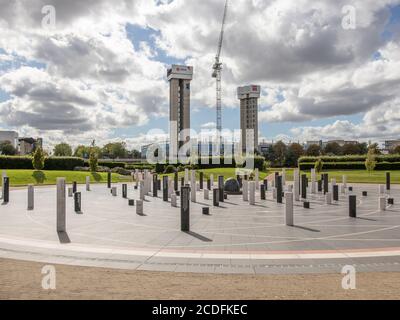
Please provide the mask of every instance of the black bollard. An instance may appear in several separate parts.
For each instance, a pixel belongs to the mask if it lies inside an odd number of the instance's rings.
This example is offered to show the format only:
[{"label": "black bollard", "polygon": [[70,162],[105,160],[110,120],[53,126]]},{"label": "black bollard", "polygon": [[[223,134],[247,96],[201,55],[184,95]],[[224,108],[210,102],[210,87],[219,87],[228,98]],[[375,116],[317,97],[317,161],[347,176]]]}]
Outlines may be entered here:
[{"label": "black bollard", "polygon": [[72,189],[73,189],[73,193],[76,193],[77,191],[77,182],[73,182]]},{"label": "black bollard", "polygon": [[216,207],[220,206],[219,205],[219,189],[213,189],[213,205]]},{"label": "black bollard", "polygon": [[388,198],[388,204],[390,205],[394,205],[394,199],[392,198]]},{"label": "black bollard", "polygon": [[178,191],[179,187],[178,185],[179,183],[178,176],[178,172],[175,172],[174,175],[174,191]]},{"label": "black bollard", "polygon": [[153,197],[156,197],[154,198],[158,197],[158,177],[157,175],[153,175]]},{"label": "black bollard", "polygon": [[322,180],[318,180],[318,192],[322,192]]},{"label": "black bollard", "polygon": [[218,179],[219,198],[219,202],[224,202],[224,176],[219,176]]},{"label": "black bollard", "polygon": [[307,201],[303,203],[304,210],[305,209],[310,209],[310,202]]},{"label": "black bollard", "polygon": [[190,187],[182,187],[181,190],[181,231],[184,232],[189,232],[190,230]]},{"label": "black bollard", "polygon": [[210,192],[211,188],[211,180],[209,179],[207,179],[207,188]]},{"label": "black bollard", "polygon": [[350,195],[349,198],[349,216],[352,218],[356,218],[357,216],[356,199],[356,195]]},{"label": "black bollard", "polygon": [[203,207],[202,210],[202,214],[205,215],[210,215],[210,208],[208,207]]},{"label": "black bollard", "polygon": [[74,209],[76,213],[81,213],[81,193],[79,192],[75,192],[74,195]]},{"label": "black bollard", "polygon": [[110,190],[111,187],[111,179],[112,175],[111,177],[111,172],[108,172],[107,177],[107,185]]},{"label": "black bollard", "polygon": [[386,172],[386,188],[389,192],[391,189],[391,176],[390,172]]},{"label": "black bollard", "polygon": [[199,182],[200,186],[200,190],[203,190],[204,188],[204,174],[205,173],[201,172],[199,174],[199,180],[200,180]]},{"label": "black bollard", "polygon": [[135,206],[135,200],[130,199],[128,202],[129,206]]},{"label": "black bollard", "polygon": [[368,192],[367,191],[363,191],[363,194],[362,192],[363,197],[367,197],[368,196]]},{"label": "black bollard", "polygon": [[339,201],[339,187],[338,185],[334,185],[333,188],[333,200],[335,201]]},{"label": "black bollard", "polygon": [[323,177],[323,188],[324,194],[325,194],[329,192],[329,176],[328,174],[324,174]]},{"label": "black bollard", "polygon": [[168,202],[168,176],[164,176],[163,179],[163,200],[164,202]]},{"label": "black bollard", "polygon": [[263,183],[260,187],[261,189],[261,193],[260,191],[261,196],[261,200],[266,200],[266,193],[265,186]]},{"label": "black bollard", "polygon": [[282,180],[282,176],[277,176],[276,184],[277,192],[277,203],[282,204],[283,202],[283,191]]},{"label": "black bollard", "polygon": [[125,199],[127,199],[128,187],[128,185],[127,184],[123,184],[122,187],[122,197]]},{"label": "black bollard", "polygon": [[302,175],[301,192],[302,199],[307,199],[307,177],[306,175]]},{"label": "black bollard", "polygon": [[265,179],[264,181],[265,191],[268,191],[268,179]]},{"label": "black bollard", "polygon": [[9,194],[10,178],[8,177],[4,177],[3,180],[3,203],[5,204],[9,203]]},{"label": "black bollard", "polygon": [[183,176],[181,179],[181,187],[184,187],[185,185],[185,180]]}]

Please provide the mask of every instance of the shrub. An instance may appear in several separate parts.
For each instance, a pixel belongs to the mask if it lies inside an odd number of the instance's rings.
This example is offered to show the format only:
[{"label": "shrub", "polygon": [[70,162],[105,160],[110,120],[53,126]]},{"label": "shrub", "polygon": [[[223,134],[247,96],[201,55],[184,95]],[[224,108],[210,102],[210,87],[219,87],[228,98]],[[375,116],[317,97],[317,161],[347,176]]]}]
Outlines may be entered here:
[{"label": "shrub", "polygon": [[83,159],[79,158],[69,157],[50,157],[45,159],[44,169],[47,170],[73,171],[75,167],[84,167],[85,163]]},{"label": "shrub", "polygon": [[0,156],[0,168],[3,169],[25,169],[29,170],[33,169],[33,162],[31,157],[13,156]]},{"label": "shrub", "polygon": [[324,162],[320,159],[322,158],[318,158],[318,159],[315,163],[314,168],[317,173],[318,173],[322,172],[324,164]]},{"label": "shrub", "polygon": [[95,172],[97,171],[98,163],[98,156],[96,152],[95,152],[92,147],[90,150],[89,159],[89,164],[90,170],[91,172]]},{"label": "shrub", "polygon": [[164,173],[165,174],[171,174],[177,172],[177,170],[173,165],[169,165],[165,168]]},{"label": "shrub", "polygon": [[32,164],[34,169],[38,171],[42,170],[44,168],[45,162],[45,158],[43,153],[42,148],[38,147],[36,150],[32,159]]},{"label": "shrub", "polygon": [[368,153],[367,158],[365,162],[365,166],[368,172],[370,173],[375,170],[377,162],[376,161],[376,157],[372,150],[372,148]]},{"label": "shrub", "polygon": [[125,176],[129,176],[131,175],[131,171],[127,170],[124,168],[120,167],[116,167],[116,168],[111,169],[111,172],[120,174],[121,175]]}]

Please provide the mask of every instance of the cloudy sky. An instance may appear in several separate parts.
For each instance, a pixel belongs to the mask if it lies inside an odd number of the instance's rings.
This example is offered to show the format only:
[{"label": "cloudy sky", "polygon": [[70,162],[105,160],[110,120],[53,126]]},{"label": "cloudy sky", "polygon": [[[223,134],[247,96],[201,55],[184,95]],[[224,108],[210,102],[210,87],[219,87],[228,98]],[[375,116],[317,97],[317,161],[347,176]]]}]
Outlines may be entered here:
[{"label": "cloudy sky", "polygon": [[[150,139],[163,139],[162,132],[168,129],[168,83],[166,79],[166,67],[173,63],[194,65],[195,75],[192,85],[192,127],[196,130],[212,127],[215,121],[215,80],[211,78],[211,69],[217,47],[224,0],[68,0],[0,0],[0,129],[13,129],[25,136],[42,136],[47,147],[64,140],[72,144],[88,143],[95,138],[99,145],[107,141],[124,140],[133,148]],[[381,141],[392,138],[400,138],[400,0],[320,0],[231,0],[223,52],[223,97],[224,109],[223,124],[225,128],[239,129],[239,114],[236,86],[248,84],[259,84],[263,88],[260,103],[260,137],[270,140],[282,138],[299,141],[338,138]],[[42,10],[45,5],[55,6],[56,14],[55,26],[48,25],[47,12]],[[348,29],[346,5],[355,8],[355,29]]]}]

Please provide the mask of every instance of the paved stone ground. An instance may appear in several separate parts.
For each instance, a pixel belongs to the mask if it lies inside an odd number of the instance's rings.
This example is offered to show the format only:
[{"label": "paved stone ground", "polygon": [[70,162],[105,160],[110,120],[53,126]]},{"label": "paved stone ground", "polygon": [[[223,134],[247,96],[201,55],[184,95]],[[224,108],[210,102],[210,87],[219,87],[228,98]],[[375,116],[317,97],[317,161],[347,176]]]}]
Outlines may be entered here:
[{"label": "paved stone ground", "polygon": [[[348,197],[342,194],[339,202],[329,206],[324,204],[323,195],[310,195],[311,210],[303,209],[299,201],[295,207],[295,227],[284,226],[284,206],[272,200],[272,194],[268,193],[266,201],[261,201],[258,193],[255,207],[243,202],[241,196],[231,196],[218,208],[212,208],[212,201],[203,200],[202,191],[197,194],[198,204],[191,203],[191,233],[180,232],[180,210],[157,198],[148,197],[144,205],[145,216],[136,216],[136,207],[128,207],[128,200],[121,197],[121,185],[118,185],[118,197],[112,197],[105,185],[92,185],[92,192],[86,192],[83,186],[79,186],[82,196],[82,215],[73,213],[73,198],[67,198],[67,235],[58,235],[56,231],[56,187],[36,188],[35,193],[35,210],[27,212],[27,189],[11,190],[9,204],[0,206],[0,257],[14,259],[75,265],[117,268],[135,270],[211,273],[270,274],[339,273],[344,265],[355,265],[358,271],[372,272],[381,271],[400,271],[400,209],[396,204],[383,212],[378,210],[378,185],[354,185],[354,192],[358,197],[358,219],[348,218]],[[393,186],[391,196],[400,202],[400,186]],[[130,184],[128,198],[138,199],[139,195]],[[203,216],[201,208],[211,206],[211,216]],[[369,197],[361,197],[362,191],[369,191]]]}]

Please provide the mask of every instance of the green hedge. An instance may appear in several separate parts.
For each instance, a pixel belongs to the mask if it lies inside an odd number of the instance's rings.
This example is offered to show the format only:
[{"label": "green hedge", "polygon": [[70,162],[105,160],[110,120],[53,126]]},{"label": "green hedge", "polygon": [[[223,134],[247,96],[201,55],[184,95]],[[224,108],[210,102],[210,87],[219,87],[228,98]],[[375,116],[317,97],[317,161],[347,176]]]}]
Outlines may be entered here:
[{"label": "green hedge", "polygon": [[[98,165],[101,166],[107,167],[111,169],[118,168],[126,168],[126,166],[127,164],[123,162],[116,162],[103,160],[99,159],[101,160],[98,160]],[[86,164],[88,167],[88,162]]]},{"label": "green hedge", "polygon": [[[322,156],[321,158],[324,163],[345,163],[349,162],[353,163],[360,162],[365,162],[367,157],[366,155],[362,156]],[[396,163],[400,162],[400,155],[377,155],[375,160],[379,163],[383,162],[392,163]],[[301,157],[299,160],[299,164],[308,163],[315,163],[318,159],[320,157]]]},{"label": "green hedge", "polygon": [[32,161],[32,157],[12,156],[0,156],[0,169],[33,169]]},{"label": "green hedge", "polygon": [[[324,163],[323,170],[366,170],[365,162],[353,162],[341,163],[337,163],[327,162],[329,163]],[[379,162],[376,166],[375,170],[379,171],[383,171],[400,170],[400,162]],[[304,170],[305,171],[313,169],[316,163],[301,163],[299,166],[300,170]]]},{"label": "green hedge", "polygon": [[[45,163],[44,170],[49,170],[70,171],[77,167],[84,167],[84,160],[79,158],[67,157],[50,157],[45,159]],[[20,169],[33,170],[32,158],[27,156],[0,156],[0,169]]]}]

